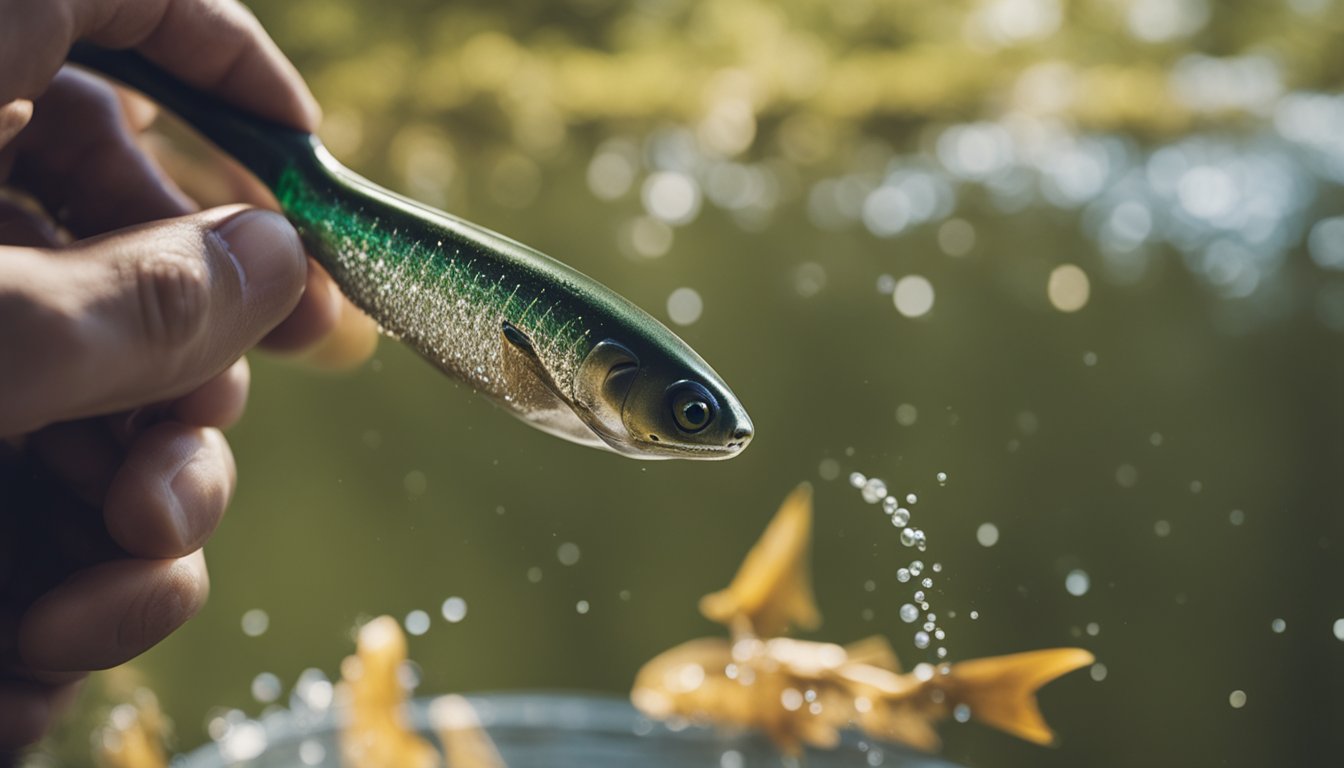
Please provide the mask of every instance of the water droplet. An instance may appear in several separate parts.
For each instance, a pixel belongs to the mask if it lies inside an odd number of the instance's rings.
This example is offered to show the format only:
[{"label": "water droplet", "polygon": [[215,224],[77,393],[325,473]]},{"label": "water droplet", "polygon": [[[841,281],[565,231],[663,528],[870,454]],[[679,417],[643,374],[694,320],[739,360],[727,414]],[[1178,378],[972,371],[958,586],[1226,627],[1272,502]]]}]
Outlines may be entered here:
[{"label": "water droplet", "polygon": [[933,582],[930,577],[926,577],[921,581],[921,585],[927,589],[933,587]]},{"label": "water droplet", "polygon": [[910,581],[911,575],[909,569],[902,567],[897,570],[896,576],[898,581],[903,583]]},{"label": "water droplet", "polygon": [[667,311],[669,319],[677,325],[686,326],[695,323],[700,317],[703,311],[703,301],[699,293],[690,287],[681,287],[673,291],[667,300]]},{"label": "water droplet", "polygon": [[936,654],[939,659],[944,659],[947,655],[947,649],[944,647],[938,647],[936,650]]},{"label": "water droplet", "polygon": [[1090,588],[1090,579],[1088,574],[1084,571],[1080,569],[1074,569],[1067,574],[1065,581],[1065,588],[1072,596],[1081,596],[1086,594]]},{"label": "water droplet", "polygon": [[915,533],[914,529],[906,528],[901,531],[900,538],[902,544],[907,547],[914,546],[915,544]]},{"label": "water droplet", "polygon": [[581,554],[579,547],[575,544],[571,542],[564,542],[557,549],[557,558],[562,565],[567,566],[571,566],[576,564],[580,560]]},{"label": "water droplet", "polygon": [[1088,635],[1094,637],[1099,635],[1100,629],[1100,625],[1096,622],[1090,622],[1086,627],[1086,631]]},{"label": "water droplet", "polygon": [[912,506],[916,504],[918,500],[917,495],[913,493],[908,493],[905,499],[907,504]]},{"label": "water droplet", "polygon": [[940,641],[945,640],[945,631],[939,627],[934,630],[934,638]]},{"label": "water droplet", "polygon": [[1274,633],[1281,634],[1286,631],[1286,621],[1281,618],[1275,618],[1271,623],[1271,628]]},{"label": "water droplet", "polygon": [[265,633],[269,626],[269,617],[266,611],[259,609],[251,609],[244,613],[241,620],[242,631],[249,637],[257,637]]},{"label": "water droplet", "polygon": [[925,564],[920,560],[915,560],[910,563],[909,569],[912,576],[917,576],[921,574]]},{"label": "water droplet", "polygon": [[1099,662],[1093,664],[1090,669],[1090,675],[1093,680],[1097,682],[1100,682],[1106,679],[1108,672],[1107,667],[1103,664]]},{"label": "water droplet", "polygon": [[[467,605],[466,600],[460,597],[454,596],[446,599],[441,606],[441,612],[444,619],[450,623],[457,623],[463,620],[467,613]],[[540,569],[533,569],[537,571],[537,581],[540,581]]]},{"label": "water droplet", "polygon": [[884,514],[891,515],[899,508],[899,503],[896,497],[892,496],[887,496],[882,503]]},{"label": "water droplet", "polygon": [[969,614],[970,620],[978,620],[979,616],[979,612],[976,610],[972,610]]},{"label": "water droplet", "polygon": [[1154,532],[1159,537],[1164,538],[1170,535],[1171,531],[1171,525],[1169,521],[1163,520],[1159,520],[1154,523]]},{"label": "water droplet", "polygon": [[586,600],[579,600],[576,604],[576,610],[580,615],[587,614],[590,608],[589,602]]},{"label": "water droplet", "polygon": [[1338,618],[1333,625],[1333,633],[1338,640],[1344,641],[1344,618]]},{"label": "water droplet", "polygon": [[1245,517],[1244,511],[1240,509],[1233,509],[1229,514],[1229,521],[1232,526],[1240,526],[1244,523]]},{"label": "water droplet", "polygon": [[907,427],[914,425],[917,421],[918,412],[916,406],[908,403],[902,403],[896,409],[896,420],[899,425]]},{"label": "water droplet", "polygon": [[942,570],[942,563],[936,562],[932,564],[932,569],[934,573],[940,573]]},{"label": "water droplet", "polygon": [[948,479],[948,476],[946,472],[939,472],[936,474],[936,478],[940,485],[945,485]]},{"label": "water droplet", "polygon": [[922,590],[918,590],[914,593],[913,598],[918,601],[922,603],[925,599],[925,594]]},{"label": "water droplet", "polygon": [[257,675],[251,683],[251,692],[254,699],[260,703],[271,703],[277,700],[282,690],[281,682],[277,676],[268,672],[264,672]]},{"label": "water droplet", "polygon": [[872,504],[877,503],[887,497],[887,486],[883,480],[876,478],[870,478],[864,485],[861,491],[861,495],[865,502]]},{"label": "water droplet", "polygon": [[905,508],[897,508],[892,514],[892,525],[898,527],[904,527],[909,523],[910,517],[910,511]]},{"label": "water droplet", "polygon": [[408,613],[403,622],[407,633],[413,636],[420,636],[425,634],[428,630],[430,626],[430,617],[425,611],[416,609]]},{"label": "water droplet", "polygon": [[866,476],[858,472],[852,472],[849,476],[849,482],[852,487],[856,489],[860,489],[864,487],[867,482]]},{"label": "water droplet", "polygon": [[1229,696],[1229,703],[1232,708],[1237,709],[1243,708],[1247,702],[1247,696],[1245,692],[1241,690],[1234,690]]},{"label": "water droplet", "polygon": [[968,722],[971,718],[971,710],[969,706],[965,704],[958,704],[953,711],[953,716],[956,721],[960,723]]},{"label": "water droplet", "polygon": [[914,645],[920,649],[926,649],[930,643],[930,639],[928,633],[924,631],[917,631],[914,636]]}]

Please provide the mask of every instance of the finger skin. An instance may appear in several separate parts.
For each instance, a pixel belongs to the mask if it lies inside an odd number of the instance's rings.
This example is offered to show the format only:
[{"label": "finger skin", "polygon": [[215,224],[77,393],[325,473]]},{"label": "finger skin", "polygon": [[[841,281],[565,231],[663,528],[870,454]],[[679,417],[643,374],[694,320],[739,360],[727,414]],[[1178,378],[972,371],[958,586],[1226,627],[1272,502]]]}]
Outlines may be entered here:
[{"label": "finger skin", "polygon": [[147,558],[165,558],[182,556],[199,548],[216,529],[232,496],[236,482],[236,466],[227,442],[218,430],[170,422],[156,425],[137,437],[108,487],[103,515],[106,527],[113,540],[132,556]]},{"label": "finger skin", "polygon": [[119,95],[107,82],[69,67],[62,69],[35,104],[32,121],[13,143],[17,153],[12,177],[15,185],[34,194],[77,237],[86,237],[153,220],[185,215],[197,208],[139,147]]},{"label": "finger skin", "polygon": [[40,598],[23,616],[17,644],[22,662],[32,670],[77,671],[109,668],[136,657],[171,634],[201,609],[210,588],[203,555],[200,551],[176,560],[117,560],[86,568]]},{"label": "finger skin", "polygon": [[296,232],[280,215],[253,209],[227,208],[117,232],[58,252],[0,247],[0,325],[8,330],[0,340],[0,401],[10,406],[0,413],[0,435],[22,434],[54,422],[131,409],[185,395],[220,374],[293,310],[306,283],[306,261]]},{"label": "finger skin", "polygon": [[0,105],[18,98],[36,98],[60,67],[72,43],[82,39],[110,48],[134,48],[185,82],[257,114],[305,130],[314,131],[320,119],[320,111],[302,79],[249,11],[235,0],[0,0],[0,54]]},{"label": "finger skin", "polygon": [[176,420],[189,425],[228,429],[240,420],[244,412],[250,384],[250,365],[244,356],[222,373],[171,404],[170,411]]}]

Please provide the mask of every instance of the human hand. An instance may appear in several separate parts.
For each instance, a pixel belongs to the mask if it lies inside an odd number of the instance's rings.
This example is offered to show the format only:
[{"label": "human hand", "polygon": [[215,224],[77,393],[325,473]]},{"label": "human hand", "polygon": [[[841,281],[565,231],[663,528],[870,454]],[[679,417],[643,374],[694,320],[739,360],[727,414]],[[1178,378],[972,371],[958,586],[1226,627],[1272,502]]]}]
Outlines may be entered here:
[{"label": "human hand", "polygon": [[236,205],[203,212],[167,178],[137,140],[153,113],[99,79],[61,66],[71,43],[82,39],[110,48],[135,48],[180,79],[259,114],[310,131],[316,126],[318,109],[298,75],[249,13],[232,0],[0,0],[0,184],[17,189],[56,218],[75,241],[67,244],[33,206],[0,197],[0,489],[0,755],[40,739],[72,696],[85,671],[123,663],[166,637],[200,608],[209,586],[201,547],[217,525],[234,488],[234,462],[220,430],[238,420],[250,380],[243,353],[260,341],[285,349],[306,347],[331,329],[342,307],[331,281],[306,261],[295,231],[277,214]]}]

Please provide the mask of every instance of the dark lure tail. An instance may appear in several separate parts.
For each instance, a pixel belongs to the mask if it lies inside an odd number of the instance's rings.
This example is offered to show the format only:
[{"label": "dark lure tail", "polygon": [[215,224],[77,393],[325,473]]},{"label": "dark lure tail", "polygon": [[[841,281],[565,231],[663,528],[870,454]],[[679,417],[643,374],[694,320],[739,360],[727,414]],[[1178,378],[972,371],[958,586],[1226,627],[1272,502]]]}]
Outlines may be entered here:
[{"label": "dark lure tail", "polygon": [[313,135],[242,111],[205,95],[180,82],[135,52],[110,50],[78,42],[69,53],[69,61],[118,81],[140,92],[177,115],[222,150],[240,162],[272,190],[276,188],[283,172],[298,160],[311,159],[314,164],[319,162],[315,154],[321,144]]}]

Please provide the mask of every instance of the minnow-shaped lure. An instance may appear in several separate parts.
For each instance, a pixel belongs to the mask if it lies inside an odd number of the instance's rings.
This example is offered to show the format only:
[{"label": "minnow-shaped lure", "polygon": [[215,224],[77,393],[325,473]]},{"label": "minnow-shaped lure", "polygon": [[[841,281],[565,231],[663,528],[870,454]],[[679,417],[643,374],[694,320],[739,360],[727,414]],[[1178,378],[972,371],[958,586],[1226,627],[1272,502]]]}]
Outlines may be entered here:
[{"label": "minnow-shaped lure", "polygon": [[440,369],[465,382],[534,427],[569,440],[640,459],[724,459],[738,454],[753,436],[752,423],[736,397],[713,369],[688,345],[648,313],[587,276],[528,247],[479,226],[399,196],[355,174],[337,162],[314,135],[248,115],[180,83],[137,54],[79,44],[71,51],[70,60],[128,85],[171,110],[269,186],[308,248],[354,304]]}]

